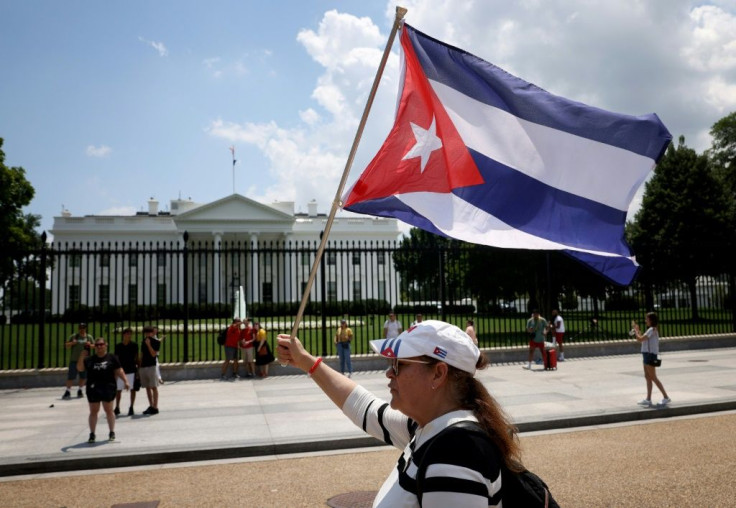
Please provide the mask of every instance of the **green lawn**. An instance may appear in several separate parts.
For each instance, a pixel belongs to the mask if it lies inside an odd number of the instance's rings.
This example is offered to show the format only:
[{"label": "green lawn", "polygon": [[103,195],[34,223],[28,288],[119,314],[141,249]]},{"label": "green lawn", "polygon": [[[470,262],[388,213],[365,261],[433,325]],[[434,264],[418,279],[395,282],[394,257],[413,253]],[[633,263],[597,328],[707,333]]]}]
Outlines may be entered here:
[{"label": "green lawn", "polygon": [[[631,320],[635,319],[643,326],[644,312],[629,311],[607,312],[601,315],[596,326],[591,325],[591,312],[563,312],[566,324],[566,342],[627,339]],[[40,364],[38,360],[40,325],[0,325],[0,370],[35,368]],[[700,321],[692,322],[686,309],[664,309],[659,312],[661,324],[660,331],[662,336],[702,335],[734,332],[733,317],[726,311],[702,310]],[[525,329],[527,315],[516,314],[503,316],[473,316],[481,347],[498,347],[527,344],[528,339]],[[227,325],[227,321],[211,320],[191,321],[187,342],[186,361],[218,361],[224,358],[224,350],[216,341],[217,331]],[[322,317],[306,316],[298,335],[307,348],[315,354],[336,355],[332,338],[340,317],[327,317],[323,334]],[[67,337],[76,331],[76,325],[65,323],[51,323],[44,326],[43,367],[65,367],[70,353],[62,346]],[[382,337],[385,316],[370,315],[346,317],[354,333],[353,354],[370,353],[368,341]],[[164,320],[158,323],[164,337],[160,360],[165,363],[185,361],[185,354],[183,326],[180,321]],[[101,323],[88,323],[89,332],[95,337],[104,336],[113,344],[120,340],[121,324]],[[260,317],[273,346],[277,334],[291,332],[291,321],[278,317]],[[125,323],[135,330],[134,340],[141,343],[143,323]],[[446,320],[465,329],[466,316],[447,316]],[[413,321],[414,315],[397,315],[406,329]],[[424,316],[428,319],[438,316]]]}]

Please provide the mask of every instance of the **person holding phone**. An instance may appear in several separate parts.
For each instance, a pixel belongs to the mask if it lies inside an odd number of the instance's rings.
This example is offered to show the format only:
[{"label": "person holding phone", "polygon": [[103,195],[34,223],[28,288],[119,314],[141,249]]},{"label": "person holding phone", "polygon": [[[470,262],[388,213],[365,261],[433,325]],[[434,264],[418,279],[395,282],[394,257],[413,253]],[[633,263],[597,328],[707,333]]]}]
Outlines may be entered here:
[{"label": "person holding phone", "polygon": [[645,319],[647,330],[642,334],[639,326],[636,321],[632,321],[632,334],[641,344],[641,351],[643,359],[643,366],[647,389],[646,398],[638,402],[638,404],[645,407],[653,406],[651,400],[653,385],[657,386],[663,397],[660,403],[662,406],[669,404],[671,401],[663,385],[656,375],[656,366],[659,354],[659,344],[658,315],[653,312],[648,312]]}]

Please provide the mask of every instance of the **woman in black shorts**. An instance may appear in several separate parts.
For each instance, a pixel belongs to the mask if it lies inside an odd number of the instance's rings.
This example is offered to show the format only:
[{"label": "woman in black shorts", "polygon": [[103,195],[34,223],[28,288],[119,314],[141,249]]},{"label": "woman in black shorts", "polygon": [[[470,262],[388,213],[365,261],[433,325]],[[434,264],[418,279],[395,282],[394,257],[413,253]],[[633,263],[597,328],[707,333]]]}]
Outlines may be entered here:
[{"label": "woman in black shorts", "polygon": [[106,415],[109,428],[109,440],[113,441],[115,437],[114,427],[115,423],[115,416],[113,412],[113,403],[117,390],[116,377],[120,378],[124,384],[125,390],[129,390],[130,386],[117,356],[107,353],[107,344],[104,338],[97,338],[94,342],[95,355],[90,356],[86,349],[80,356],[77,367],[79,372],[86,371],[87,375],[86,394],[90,408],[89,419],[90,433],[88,443],[95,443],[95,431],[101,402]]}]

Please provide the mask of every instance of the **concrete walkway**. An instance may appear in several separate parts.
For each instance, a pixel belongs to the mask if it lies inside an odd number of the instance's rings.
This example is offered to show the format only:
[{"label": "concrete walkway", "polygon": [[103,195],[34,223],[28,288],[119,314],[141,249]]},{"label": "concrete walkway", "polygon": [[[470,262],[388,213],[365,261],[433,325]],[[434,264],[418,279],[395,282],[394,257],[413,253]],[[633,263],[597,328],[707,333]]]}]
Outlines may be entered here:
[{"label": "concrete walkway", "polygon": [[[115,442],[106,442],[107,424],[101,411],[97,431],[98,443],[88,444],[87,399],[61,400],[63,387],[0,390],[0,476],[25,475],[52,472],[268,455],[370,446],[378,443],[354,427],[307,376],[279,376],[280,366],[274,365],[269,379],[226,381],[212,380],[170,381],[160,388],[160,414],[150,417],[139,414],[148,406],[144,390],[138,394],[135,417],[118,416]],[[540,365],[525,371],[520,363],[494,365],[478,375],[523,431],[566,428],[736,409],[736,347],[664,353],[659,376],[672,398],[671,406],[644,409],[635,405],[646,394],[640,355],[576,358],[560,363],[557,371],[544,371]],[[383,371],[354,373],[353,379],[381,397],[388,398],[387,381]],[[127,415],[129,395],[124,392],[121,410]],[[655,387],[654,399],[660,399]]]}]

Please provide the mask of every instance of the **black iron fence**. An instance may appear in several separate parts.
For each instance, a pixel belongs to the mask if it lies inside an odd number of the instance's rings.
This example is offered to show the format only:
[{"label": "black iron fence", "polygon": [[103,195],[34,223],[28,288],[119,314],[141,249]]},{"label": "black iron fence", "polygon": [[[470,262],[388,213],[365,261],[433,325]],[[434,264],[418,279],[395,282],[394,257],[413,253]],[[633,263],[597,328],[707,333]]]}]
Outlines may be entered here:
[{"label": "black iron fence", "polygon": [[[17,276],[3,286],[0,298],[0,370],[64,367],[70,359],[64,343],[82,321],[88,324],[89,333],[116,342],[124,328],[131,327],[139,341],[145,324],[156,324],[164,338],[161,353],[162,362],[196,362],[224,360],[224,353],[215,336],[232,321],[237,294],[245,300],[247,318],[260,322],[273,342],[277,333],[289,333],[317,250],[316,243],[256,243],[191,244],[184,239],[183,243],[53,245],[20,259]],[[362,242],[346,243],[329,243],[322,259],[298,335],[311,351],[324,355],[335,354],[332,338],[342,318],[347,320],[354,333],[354,353],[369,353],[368,341],[382,336],[386,315],[393,310],[405,329],[422,313],[424,319],[443,319],[463,327],[472,319],[482,348],[527,344],[525,326],[533,304],[529,295],[518,291],[508,298],[481,301],[462,286],[460,272],[467,271],[462,252],[439,246],[421,253],[432,261],[431,278],[404,268],[400,273],[395,262],[400,244]],[[736,332],[733,277],[700,277],[694,289],[673,283],[664,288],[631,288],[607,292],[604,298],[588,297],[573,287],[551,296],[566,322],[566,342],[626,339],[632,318],[642,323],[646,309],[659,312],[662,336],[706,335]]]}]

